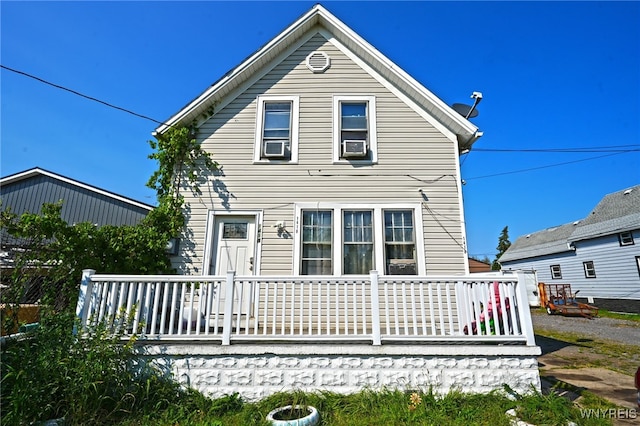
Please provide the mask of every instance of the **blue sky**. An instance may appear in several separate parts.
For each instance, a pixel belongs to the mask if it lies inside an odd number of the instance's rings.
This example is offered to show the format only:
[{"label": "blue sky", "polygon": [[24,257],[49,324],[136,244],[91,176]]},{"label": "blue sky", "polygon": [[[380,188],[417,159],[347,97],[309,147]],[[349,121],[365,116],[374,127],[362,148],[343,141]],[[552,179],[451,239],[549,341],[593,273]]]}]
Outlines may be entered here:
[{"label": "blue sky", "polygon": [[[471,92],[483,92],[479,116],[472,120],[485,134],[461,160],[469,254],[494,259],[500,231],[507,225],[512,243],[520,235],[584,218],[604,195],[640,184],[640,2],[353,2],[331,1],[322,5],[446,103],[472,103]],[[164,121],[312,7],[315,2],[21,2],[1,1],[1,64],[159,121]],[[1,69],[0,175],[5,176],[37,166],[153,205],[156,194],[144,185],[156,166],[147,156],[156,123]],[[571,148],[570,152],[537,152]]]}]

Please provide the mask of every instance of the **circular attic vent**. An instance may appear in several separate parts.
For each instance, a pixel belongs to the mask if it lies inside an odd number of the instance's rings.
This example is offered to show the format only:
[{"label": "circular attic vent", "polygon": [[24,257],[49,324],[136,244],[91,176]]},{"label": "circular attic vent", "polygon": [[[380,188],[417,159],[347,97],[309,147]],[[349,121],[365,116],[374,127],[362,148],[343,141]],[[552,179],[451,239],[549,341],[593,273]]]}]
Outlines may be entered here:
[{"label": "circular attic vent", "polygon": [[317,73],[321,73],[328,69],[330,65],[330,57],[325,53],[320,51],[316,51],[309,54],[306,59],[306,65],[312,72]]}]

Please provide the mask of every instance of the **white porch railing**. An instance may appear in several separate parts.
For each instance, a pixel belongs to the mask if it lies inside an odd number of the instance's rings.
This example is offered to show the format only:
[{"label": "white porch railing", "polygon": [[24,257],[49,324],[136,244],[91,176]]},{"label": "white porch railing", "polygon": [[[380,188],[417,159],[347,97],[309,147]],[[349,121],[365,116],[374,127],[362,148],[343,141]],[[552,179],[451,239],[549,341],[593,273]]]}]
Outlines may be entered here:
[{"label": "white porch railing", "polygon": [[137,333],[141,339],[176,340],[208,340],[228,345],[234,342],[367,342],[377,346],[383,343],[514,343],[535,346],[535,342],[524,281],[518,274],[499,276],[380,276],[373,270],[369,276],[351,278],[319,276],[274,277],[260,276],[235,276],[233,272],[225,276],[144,276],[100,275],[86,269],[81,285],[77,313],[82,328],[86,329],[101,323],[125,336]]}]

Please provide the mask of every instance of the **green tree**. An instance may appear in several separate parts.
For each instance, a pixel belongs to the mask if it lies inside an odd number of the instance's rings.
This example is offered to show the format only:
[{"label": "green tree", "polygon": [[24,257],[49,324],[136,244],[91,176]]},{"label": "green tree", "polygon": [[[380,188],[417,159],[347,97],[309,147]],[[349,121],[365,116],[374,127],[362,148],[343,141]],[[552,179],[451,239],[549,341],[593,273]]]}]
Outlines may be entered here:
[{"label": "green tree", "polygon": [[218,166],[196,141],[193,131],[183,127],[170,129],[149,143],[155,151],[148,157],[157,161],[158,167],[146,184],[157,191],[158,205],[138,225],[106,226],[97,227],[88,222],[69,225],[60,217],[62,202],[43,205],[40,214],[27,213],[16,215],[8,208],[0,213],[0,222],[3,238],[11,238],[13,247],[18,247],[13,253],[14,267],[11,276],[3,279],[3,283],[9,282],[10,288],[2,292],[2,303],[18,304],[36,276],[41,286],[42,302],[58,311],[75,307],[82,270],[89,268],[104,273],[131,274],[159,274],[172,272],[170,261],[165,251],[167,242],[181,233],[185,226],[184,201],[181,191],[187,190],[199,192],[199,185],[206,170],[217,170]]},{"label": "green tree", "polygon": [[501,232],[496,249],[497,249],[497,253],[495,258],[491,266],[491,270],[500,270],[501,268],[500,264],[499,264],[498,260],[506,251],[511,245],[509,238],[508,231],[508,226],[505,226]]}]

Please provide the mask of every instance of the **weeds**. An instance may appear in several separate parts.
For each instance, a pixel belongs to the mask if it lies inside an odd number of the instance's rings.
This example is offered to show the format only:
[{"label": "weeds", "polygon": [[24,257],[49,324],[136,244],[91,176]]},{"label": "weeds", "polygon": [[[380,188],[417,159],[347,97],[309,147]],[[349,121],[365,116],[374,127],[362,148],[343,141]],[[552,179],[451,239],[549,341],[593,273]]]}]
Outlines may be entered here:
[{"label": "weeds", "polygon": [[124,417],[143,411],[165,410],[188,395],[178,384],[165,378],[157,369],[143,361],[133,348],[133,341],[123,345],[118,336],[109,335],[104,328],[97,327],[86,338],[78,339],[71,333],[74,315],[57,314],[42,319],[40,328],[34,332],[30,339],[10,342],[2,349],[0,393],[0,402],[2,406],[2,425],[17,425],[57,418],[65,418],[67,424],[114,424]]},{"label": "weeds", "polygon": [[[505,412],[512,409],[520,419],[533,424],[565,424],[570,420],[586,426],[611,424],[608,420],[595,418],[584,419],[579,416],[579,408],[556,394],[544,395],[534,390],[523,396],[507,389],[486,394],[467,394],[455,390],[441,396],[430,389],[396,390],[389,389],[377,390],[366,389],[354,394],[344,395],[331,392],[287,392],[271,395],[257,402],[246,403],[237,393],[213,400],[192,389],[185,389],[166,376],[137,353],[132,341],[122,343],[120,336],[113,336],[98,326],[84,338],[78,339],[72,334],[73,314],[44,316],[39,330],[34,331],[31,339],[11,342],[2,350],[0,400],[3,425],[27,425],[52,418],[64,418],[69,425],[111,425],[134,426],[145,425],[230,426],[267,425],[266,416],[273,409],[288,405],[313,406],[319,410],[322,426],[368,425],[373,426],[402,425],[489,425],[493,426],[510,425],[512,420]],[[580,400],[581,408],[609,408],[602,400],[586,395]]]}]

